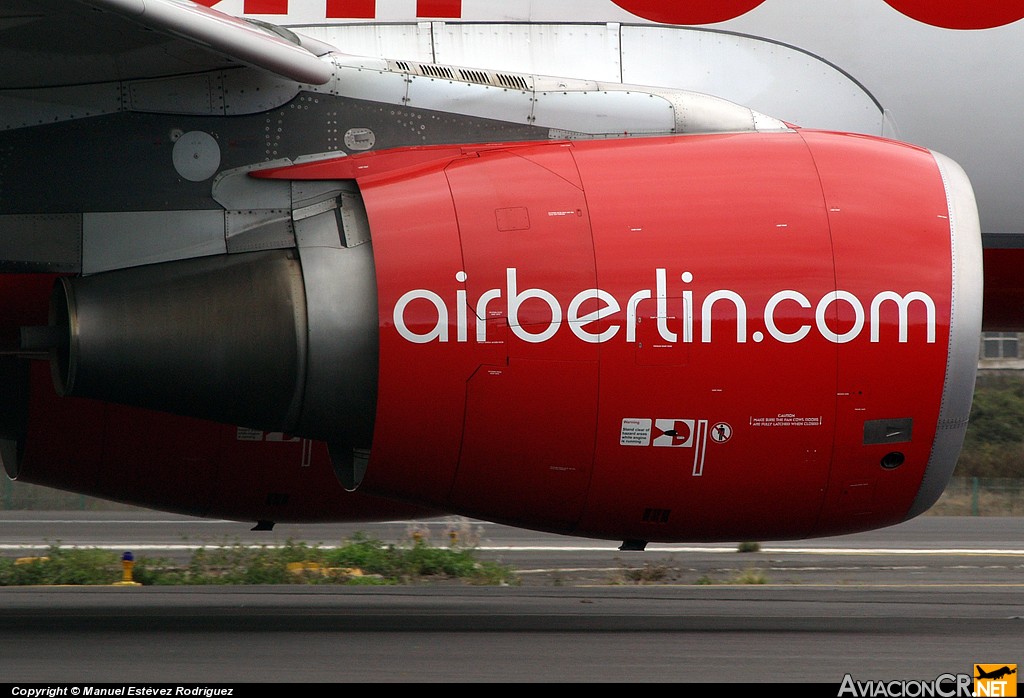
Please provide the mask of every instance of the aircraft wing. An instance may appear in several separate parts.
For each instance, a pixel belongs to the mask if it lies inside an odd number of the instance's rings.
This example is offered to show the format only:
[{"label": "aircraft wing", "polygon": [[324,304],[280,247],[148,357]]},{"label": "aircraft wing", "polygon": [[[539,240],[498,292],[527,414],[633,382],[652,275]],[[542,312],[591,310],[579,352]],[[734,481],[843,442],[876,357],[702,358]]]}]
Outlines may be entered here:
[{"label": "aircraft wing", "polygon": [[155,78],[246,64],[301,83],[323,84],[331,78],[331,66],[314,54],[323,45],[303,40],[289,31],[240,19],[193,3],[179,0],[7,0],[0,8],[0,89],[52,87],[127,79]]}]

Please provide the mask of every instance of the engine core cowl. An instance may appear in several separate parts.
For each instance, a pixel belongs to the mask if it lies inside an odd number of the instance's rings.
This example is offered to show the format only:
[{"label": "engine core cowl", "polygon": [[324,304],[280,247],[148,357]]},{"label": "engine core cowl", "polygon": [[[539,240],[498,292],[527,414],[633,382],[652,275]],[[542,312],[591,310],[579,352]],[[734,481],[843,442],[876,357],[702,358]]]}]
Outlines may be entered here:
[{"label": "engine core cowl", "polygon": [[286,250],[252,254],[220,256],[126,269],[82,278],[59,278],[51,303],[52,324],[61,329],[61,341],[51,365],[59,395],[79,396],[252,427],[281,429],[295,426],[301,405],[307,350],[305,298],[298,256]]}]

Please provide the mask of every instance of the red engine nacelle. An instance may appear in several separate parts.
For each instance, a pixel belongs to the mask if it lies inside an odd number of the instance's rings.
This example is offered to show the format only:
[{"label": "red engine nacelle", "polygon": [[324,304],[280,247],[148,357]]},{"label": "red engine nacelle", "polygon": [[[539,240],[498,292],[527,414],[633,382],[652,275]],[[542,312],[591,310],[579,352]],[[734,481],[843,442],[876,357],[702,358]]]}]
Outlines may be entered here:
[{"label": "red engine nacelle", "polygon": [[[476,516],[557,531],[645,540],[764,539],[833,534],[895,523],[931,507],[952,473],[969,413],[977,359],[982,279],[979,229],[971,189],[959,167],[927,151],[869,138],[801,132],[542,145],[472,152],[440,163],[366,178],[360,183],[373,234],[380,300],[380,383],[372,454],[363,487],[380,494],[415,498]],[[276,176],[304,176],[301,167]]]},{"label": "red engine nacelle", "polygon": [[[779,133],[413,149],[353,156],[257,173],[267,179],[351,180],[357,183],[372,241],[372,262],[338,267],[312,247],[298,250],[305,285],[291,291],[297,260],[265,255],[254,267],[281,278],[278,322],[301,316],[281,349],[300,358],[277,380],[273,409],[239,404],[208,405],[226,399],[177,399],[173,381],[164,381],[156,398],[146,392],[135,365],[112,399],[180,411],[195,402],[198,416],[249,415],[258,425],[329,440],[339,415],[371,411],[332,454],[369,448],[369,460],[337,468],[351,489],[528,528],[637,541],[776,539],[849,532],[898,522],[930,508],[948,482],[963,439],[974,385],[981,314],[981,250],[977,214],[969,182],[958,165],[929,151],[873,138],[791,130]],[[133,331],[119,336],[76,334],[81,309],[131,303],[144,279],[137,272],[65,285],[59,314],[71,328],[70,352],[57,364],[66,386],[115,384],[118,365],[75,350],[121,341],[124,363],[168,351]],[[359,318],[319,333],[332,301],[314,280],[344,278],[365,289],[369,273],[378,320],[371,363],[365,345],[335,360],[325,336],[345,337],[342,326],[361,327]],[[349,389],[330,376],[338,364],[357,377],[373,365],[377,380],[334,406],[331,396]],[[245,363],[245,342],[234,336],[230,356],[229,367]],[[337,306],[367,304],[365,292],[335,299]],[[244,370],[224,385],[246,385]],[[31,480],[31,447],[22,474]]]}]

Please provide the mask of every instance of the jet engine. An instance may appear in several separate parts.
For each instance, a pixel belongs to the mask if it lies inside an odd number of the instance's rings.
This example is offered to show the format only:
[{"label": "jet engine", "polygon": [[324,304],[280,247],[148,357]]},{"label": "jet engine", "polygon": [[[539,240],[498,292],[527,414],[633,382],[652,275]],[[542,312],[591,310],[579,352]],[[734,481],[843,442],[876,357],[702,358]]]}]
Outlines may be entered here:
[{"label": "jet engine", "polygon": [[[527,528],[631,541],[765,540],[845,533],[896,523],[929,509],[948,483],[964,436],[973,392],[981,318],[982,259],[977,211],[969,181],[957,164],[934,152],[876,138],[793,129],[775,132],[397,149],[251,171],[251,187],[315,185],[316,196],[290,207],[291,245],[59,278],[54,287],[46,345],[58,394],[124,415],[155,411],[231,425],[229,435],[273,433],[326,446],[344,489]],[[88,447],[71,454],[46,442],[53,435],[29,420],[17,477],[45,484],[86,458],[126,469],[138,451],[88,437],[89,423],[63,422]],[[318,510],[281,509],[276,520],[328,520],[339,515],[322,499]],[[241,518],[243,507],[205,500],[203,514]],[[77,486],[102,493],[120,485],[95,478]],[[161,499],[161,508],[190,508]]]}]

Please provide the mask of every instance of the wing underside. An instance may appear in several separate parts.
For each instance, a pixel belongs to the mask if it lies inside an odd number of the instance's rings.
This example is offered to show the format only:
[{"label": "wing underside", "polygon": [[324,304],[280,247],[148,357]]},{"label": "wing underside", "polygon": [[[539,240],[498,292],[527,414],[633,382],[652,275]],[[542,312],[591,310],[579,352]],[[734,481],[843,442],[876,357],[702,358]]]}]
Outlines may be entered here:
[{"label": "wing underside", "polygon": [[121,80],[163,77],[247,65],[302,83],[323,84],[331,78],[331,66],[315,55],[320,46],[283,30],[246,21],[192,3],[173,0],[7,0],[0,7],[0,89],[22,89],[80,85]]}]

